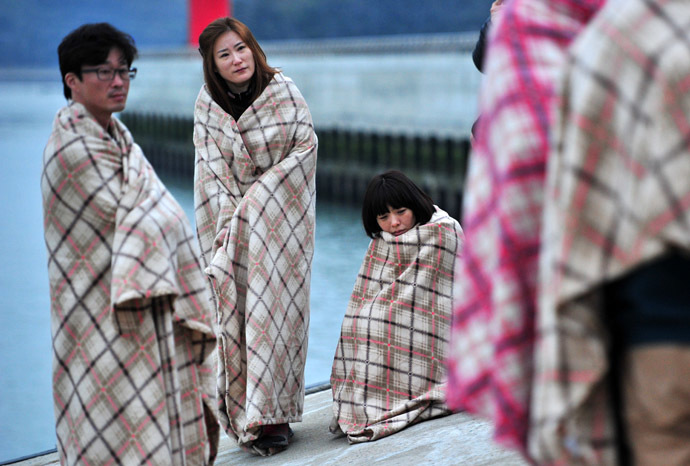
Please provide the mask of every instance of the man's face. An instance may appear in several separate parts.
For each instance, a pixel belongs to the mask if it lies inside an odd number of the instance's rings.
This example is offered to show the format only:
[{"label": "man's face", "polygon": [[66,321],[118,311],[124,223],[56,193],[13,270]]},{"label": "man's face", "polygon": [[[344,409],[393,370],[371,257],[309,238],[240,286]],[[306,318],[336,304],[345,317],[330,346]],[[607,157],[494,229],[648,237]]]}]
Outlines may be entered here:
[{"label": "man's face", "polygon": [[98,70],[125,70],[129,68],[121,49],[112,47],[105,62],[98,65],[86,65],[82,67],[82,76],[81,80],[73,73],[67,73],[65,80],[72,92],[73,101],[80,103],[88,110],[103,127],[107,129],[112,113],[124,110],[126,103],[129,87],[129,78],[123,78],[117,71],[110,80],[100,80]]}]

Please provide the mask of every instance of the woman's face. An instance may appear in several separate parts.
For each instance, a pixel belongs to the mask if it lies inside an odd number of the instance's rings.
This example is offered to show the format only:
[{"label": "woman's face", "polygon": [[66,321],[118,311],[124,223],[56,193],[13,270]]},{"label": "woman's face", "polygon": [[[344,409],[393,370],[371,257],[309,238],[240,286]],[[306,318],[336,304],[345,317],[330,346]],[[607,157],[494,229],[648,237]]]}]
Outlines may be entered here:
[{"label": "woman's face", "polygon": [[232,31],[228,31],[219,36],[215,43],[213,49],[215,68],[228,85],[231,91],[235,93],[246,91],[248,87],[255,70],[255,64],[252,52],[236,32]]},{"label": "woman's face", "polygon": [[405,207],[395,208],[388,206],[388,212],[377,216],[377,221],[381,230],[396,236],[398,236],[408,231],[415,226],[416,220],[413,211]]}]

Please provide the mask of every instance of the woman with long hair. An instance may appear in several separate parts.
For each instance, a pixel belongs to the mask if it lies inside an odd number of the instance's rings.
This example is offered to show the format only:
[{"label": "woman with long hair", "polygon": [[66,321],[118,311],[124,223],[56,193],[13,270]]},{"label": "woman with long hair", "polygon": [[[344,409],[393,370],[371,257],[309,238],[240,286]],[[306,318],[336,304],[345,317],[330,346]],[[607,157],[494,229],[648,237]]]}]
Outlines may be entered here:
[{"label": "woman with long hair", "polygon": [[307,349],[310,279],[314,239],[315,178],[317,141],[308,107],[295,84],[278,70],[269,66],[264,53],[246,25],[233,18],[220,18],[209,24],[199,37],[199,50],[203,58],[204,82],[195,104],[194,137],[196,155],[195,176],[195,211],[197,231],[208,276],[213,287],[217,316],[219,345],[218,378],[219,416],[226,431],[242,447],[259,455],[270,455],[286,448],[292,433],[288,423],[301,421],[304,398],[304,368]]}]

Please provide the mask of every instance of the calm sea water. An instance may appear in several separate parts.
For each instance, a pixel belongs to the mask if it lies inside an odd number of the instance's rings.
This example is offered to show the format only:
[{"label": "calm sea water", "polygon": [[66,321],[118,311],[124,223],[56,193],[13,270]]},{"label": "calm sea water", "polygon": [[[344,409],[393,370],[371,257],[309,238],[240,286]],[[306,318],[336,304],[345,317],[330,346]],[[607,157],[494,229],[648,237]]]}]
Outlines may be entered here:
[{"label": "calm sea water", "polygon": [[[0,156],[3,162],[0,172],[0,310],[0,462],[54,448],[55,440],[51,382],[51,358],[50,307],[45,247],[43,237],[40,177],[43,148],[47,140],[55,113],[65,103],[60,84],[37,82],[0,82]],[[308,385],[327,381],[344,313],[360,263],[369,242],[361,226],[358,209],[317,202],[317,221],[315,251],[312,279],[310,339],[305,378]],[[170,179],[164,181],[193,221],[193,197],[190,180],[183,181]]]}]

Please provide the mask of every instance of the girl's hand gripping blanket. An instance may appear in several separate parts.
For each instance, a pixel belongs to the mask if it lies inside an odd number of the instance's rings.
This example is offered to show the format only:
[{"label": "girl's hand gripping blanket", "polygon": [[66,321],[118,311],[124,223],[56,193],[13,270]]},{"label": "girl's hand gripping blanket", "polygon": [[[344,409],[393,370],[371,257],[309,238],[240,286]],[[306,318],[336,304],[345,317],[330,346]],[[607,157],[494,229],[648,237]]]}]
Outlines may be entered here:
[{"label": "girl's hand gripping blanket", "polygon": [[45,152],[42,186],[50,284],[54,357],[53,380],[58,446],[62,463],[106,464],[115,456],[124,464],[148,462],[159,464],[212,464],[219,436],[215,414],[214,367],[215,337],[208,289],[199,261],[199,252],[189,223],[180,207],[161,182],[124,125],[114,118],[107,133],[80,104],[75,103],[59,111]]},{"label": "girl's hand gripping blanket", "polygon": [[258,98],[236,121],[213,101],[206,88],[202,87],[196,102],[194,139],[196,148],[195,199],[197,229],[207,273],[212,281],[217,303],[220,340],[218,389],[221,421],[229,435],[237,439],[239,444],[259,454],[269,454],[253,444],[262,425],[301,421],[304,393],[304,366],[307,350],[311,261],[313,255],[315,183],[317,140],[307,105],[293,82],[278,73]]},{"label": "girl's hand gripping blanket", "polygon": [[456,256],[461,249],[463,234],[458,222],[438,208],[428,224],[420,225],[397,237],[382,232],[382,237],[371,242],[363,262],[343,321],[341,334],[332,369],[333,411],[332,431],[343,430],[351,443],[370,441],[398,432],[410,424],[448,413],[444,400],[446,373],[444,365],[449,338]]}]

